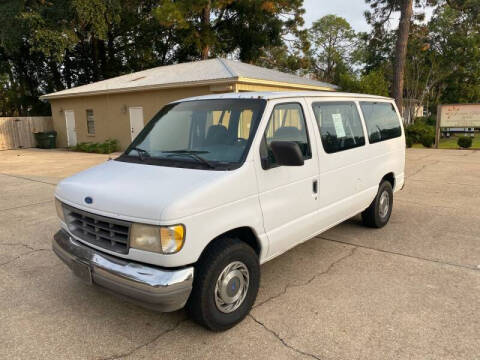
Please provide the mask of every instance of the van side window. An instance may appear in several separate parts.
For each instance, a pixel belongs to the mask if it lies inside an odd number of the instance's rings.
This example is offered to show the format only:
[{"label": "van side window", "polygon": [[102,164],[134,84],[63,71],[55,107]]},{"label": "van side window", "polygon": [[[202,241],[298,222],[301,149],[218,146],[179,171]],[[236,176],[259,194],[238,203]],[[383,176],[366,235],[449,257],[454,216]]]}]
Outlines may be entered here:
[{"label": "van side window", "polygon": [[365,145],[365,138],[360,117],[355,103],[351,102],[317,102],[312,105],[315,116],[321,135],[323,147],[326,153],[333,153],[346,150]]},{"label": "van side window", "polygon": [[369,140],[370,143],[374,143],[400,137],[402,133],[398,115],[392,103],[364,102],[360,102],[361,107],[368,132]]},{"label": "van side window", "polygon": [[270,167],[275,167],[277,163],[270,146],[273,141],[288,141],[295,142],[299,145],[305,160],[311,159],[312,155],[303,110],[300,104],[296,103],[288,103],[276,105],[273,110],[267,126],[261,146],[260,153],[263,163],[267,162]]}]

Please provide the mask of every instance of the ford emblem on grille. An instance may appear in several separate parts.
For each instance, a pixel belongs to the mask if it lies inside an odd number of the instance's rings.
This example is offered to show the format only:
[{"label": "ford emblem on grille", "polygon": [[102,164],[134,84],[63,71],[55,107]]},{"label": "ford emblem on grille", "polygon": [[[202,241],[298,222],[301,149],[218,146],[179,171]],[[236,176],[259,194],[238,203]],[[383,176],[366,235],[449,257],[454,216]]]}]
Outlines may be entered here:
[{"label": "ford emblem on grille", "polygon": [[93,203],[93,199],[90,197],[85,197],[84,201],[85,201],[86,204],[91,204]]}]

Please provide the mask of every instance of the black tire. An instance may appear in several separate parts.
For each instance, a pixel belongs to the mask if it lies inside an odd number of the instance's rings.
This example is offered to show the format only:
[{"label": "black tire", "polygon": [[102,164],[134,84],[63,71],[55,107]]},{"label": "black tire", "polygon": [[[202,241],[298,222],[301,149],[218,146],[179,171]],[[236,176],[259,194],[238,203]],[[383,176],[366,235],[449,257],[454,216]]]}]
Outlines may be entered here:
[{"label": "black tire", "polygon": [[[365,226],[376,228],[381,228],[387,224],[390,218],[392,212],[393,206],[393,192],[391,183],[388,181],[383,181],[380,185],[376,197],[368,208],[362,212],[362,221]],[[382,196],[384,193],[388,194],[388,211],[382,215],[381,207],[380,204]]]},{"label": "black tire", "polygon": [[[222,238],[217,240],[207,248],[195,267],[194,283],[190,297],[186,305],[186,311],[192,319],[201,325],[213,331],[224,331],[234,326],[246,317],[255,301],[258,292],[260,279],[260,268],[258,256],[252,248],[247,244],[238,239],[232,238]],[[229,313],[221,312],[216,304],[215,297],[215,288],[217,280],[224,269],[233,262],[240,262],[244,264],[248,270],[249,278],[249,284],[246,292],[246,296],[237,309]]]}]

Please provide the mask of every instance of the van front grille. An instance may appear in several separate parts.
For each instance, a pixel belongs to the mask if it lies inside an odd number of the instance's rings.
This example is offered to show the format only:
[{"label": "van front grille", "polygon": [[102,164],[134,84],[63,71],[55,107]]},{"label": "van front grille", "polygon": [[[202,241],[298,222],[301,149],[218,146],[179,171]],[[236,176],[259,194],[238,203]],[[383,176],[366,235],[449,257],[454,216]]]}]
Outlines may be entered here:
[{"label": "van front grille", "polygon": [[80,239],[93,245],[112,251],[124,254],[127,254],[129,250],[129,232],[131,223],[129,222],[102,216],[77,209],[63,203],[64,214],[66,223],[71,233]]}]

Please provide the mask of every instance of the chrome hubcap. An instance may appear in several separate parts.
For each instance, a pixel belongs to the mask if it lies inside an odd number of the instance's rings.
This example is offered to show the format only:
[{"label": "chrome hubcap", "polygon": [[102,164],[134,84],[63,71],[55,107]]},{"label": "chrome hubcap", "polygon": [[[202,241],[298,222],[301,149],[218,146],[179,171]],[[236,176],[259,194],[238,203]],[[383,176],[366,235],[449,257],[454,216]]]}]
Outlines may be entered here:
[{"label": "chrome hubcap", "polygon": [[386,191],[385,191],[381,194],[379,202],[379,215],[381,218],[385,218],[387,215],[389,210],[390,202],[390,196],[388,192]]},{"label": "chrome hubcap", "polygon": [[244,263],[238,261],[228,264],[218,277],[215,288],[215,302],[218,310],[224,313],[229,313],[235,311],[243,302],[248,291],[249,283],[249,273],[248,269]]}]

